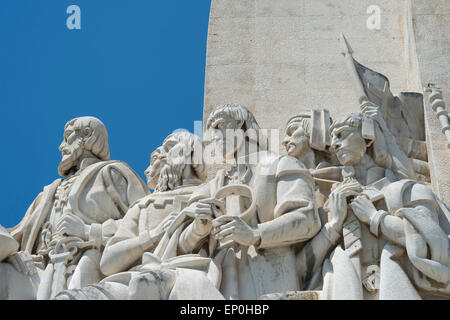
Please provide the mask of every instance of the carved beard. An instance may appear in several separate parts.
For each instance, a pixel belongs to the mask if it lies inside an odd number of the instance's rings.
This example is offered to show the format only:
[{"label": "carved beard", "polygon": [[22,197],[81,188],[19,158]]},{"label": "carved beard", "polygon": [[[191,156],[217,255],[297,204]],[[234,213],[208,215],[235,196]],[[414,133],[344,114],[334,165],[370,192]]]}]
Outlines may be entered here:
[{"label": "carved beard", "polygon": [[74,147],[70,146],[65,147],[70,149],[70,153],[65,159],[64,155],[58,167],[58,172],[60,176],[67,177],[69,173],[72,169],[75,169],[84,151],[84,145],[82,140],[80,139],[76,144]]},{"label": "carved beard", "polygon": [[185,159],[182,153],[183,152],[179,153],[180,149],[174,146],[169,152],[167,159],[160,171],[158,182],[155,191],[158,192],[172,190],[181,185],[182,183],[182,174],[185,167],[186,166]]}]

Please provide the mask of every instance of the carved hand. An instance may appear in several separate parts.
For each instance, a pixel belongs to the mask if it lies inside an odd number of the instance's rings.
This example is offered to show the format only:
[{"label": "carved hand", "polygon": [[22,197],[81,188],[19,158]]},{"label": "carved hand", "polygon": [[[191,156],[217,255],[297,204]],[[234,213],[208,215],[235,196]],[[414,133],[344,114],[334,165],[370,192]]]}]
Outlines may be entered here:
[{"label": "carved hand", "polygon": [[89,227],[83,222],[81,218],[70,213],[65,213],[56,225],[56,234],[58,234],[78,237],[84,240],[87,240],[89,235]]},{"label": "carved hand", "polygon": [[343,223],[347,215],[347,201],[344,192],[332,192],[329,197],[328,201],[325,205],[325,208],[328,212],[328,222],[335,230],[339,232],[342,228]]},{"label": "carved hand", "polygon": [[344,182],[338,183],[337,182],[334,186],[333,184],[332,192],[335,193],[340,193],[344,195],[345,197],[354,196],[358,195],[362,190],[362,188],[359,182],[353,177],[347,177],[349,178],[345,178]]},{"label": "carved hand", "polygon": [[220,241],[225,241],[232,240],[242,245],[248,246],[257,244],[261,239],[259,230],[250,226],[240,218],[238,216],[234,216],[224,215],[213,220],[214,229],[212,233],[215,238]]},{"label": "carved hand", "polygon": [[211,231],[212,227],[212,216],[209,214],[201,213],[197,213],[195,214],[194,223],[194,232],[199,236],[206,236]]},{"label": "carved hand", "polygon": [[383,131],[388,130],[386,122],[383,117],[380,107],[374,104],[369,102],[370,103],[365,103],[361,111],[362,113],[363,114],[369,117],[378,122]]},{"label": "carved hand", "polygon": [[195,233],[199,236],[206,236],[210,232],[212,228],[212,224],[211,222],[214,217],[214,213],[217,209],[216,210],[216,206],[223,207],[223,203],[220,201],[212,198],[200,200],[192,204],[188,207],[188,211],[192,211],[194,219],[194,224],[193,229]]},{"label": "carved hand", "polygon": [[361,221],[365,223],[369,224],[372,217],[372,216],[376,214],[377,210],[371,201],[364,196],[357,196],[350,204],[351,208],[352,208],[354,213],[358,218]]}]

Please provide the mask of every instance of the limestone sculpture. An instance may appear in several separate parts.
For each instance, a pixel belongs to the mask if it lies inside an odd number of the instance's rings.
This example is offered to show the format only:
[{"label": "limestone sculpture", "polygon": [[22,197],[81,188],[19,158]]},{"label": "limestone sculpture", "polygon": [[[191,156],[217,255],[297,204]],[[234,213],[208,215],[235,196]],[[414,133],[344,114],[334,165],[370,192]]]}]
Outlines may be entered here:
[{"label": "limestone sculpture", "polygon": [[[217,107],[208,119],[208,143],[231,167],[216,172],[215,177],[206,182],[205,144],[188,132],[174,132],[151,154],[151,164],[146,171],[148,186],[156,191],[151,194],[134,172],[122,162],[109,161],[106,129],[98,119],[85,117],[72,120],[65,126],[65,138],[60,148],[64,156],[58,170],[66,179],[58,179],[37,198],[20,224],[10,230],[0,229],[2,245],[0,270],[2,298],[47,299],[421,299],[450,298],[450,264],[449,257],[450,211],[427,186],[418,182],[412,162],[401,149],[386,124],[378,106],[366,100],[359,113],[350,114],[331,123],[327,110],[314,110],[289,118],[283,143],[288,154],[282,156],[267,150],[267,142],[251,112],[242,105],[230,104]],[[372,137],[363,136],[366,131],[374,132]]]},{"label": "limestone sculpture", "polygon": [[102,277],[99,266],[102,249],[108,238],[112,236],[117,228],[118,220],[122,218],[131,204],[149,193],[144,183],[128,165],[122,162],[110,160],[107,131],[103,123],[95,117],[80,117],[69,121],[64,127],[64,138],[59,148],[62,153],[62,159],[57,172],[66,179],[57,179],[40,193],[31,205],[20,223],[9,230],[12,237],[20,244],[17,249],[10,253],[8,260],[0,263],[0,274],[2,286],[0,293],[3,299],[48,299],[54,297],[60,290],[83,287],[91,283],[97,283]]},{"label": "limestone sculpture", "polygon": [[201,149],[201,142],[198,137],[188,132],[175,132],[165,139],[162,146],[152,153],[151,164],[146,172],[149,187],[155,189],[155,192],[141,199],[132,206],[123,219],[119,228],[114,236],[108,243],[103,254],[101,262],[101,269],[104,275],[111,275],[118,272],[128,270],[137,259],[141,258],[143,253],[154,249],[163,235],[164,230],[162,221],[168,222],[174,215],[183,209],[196,186],[202,183],[205,179],[204,167],[202,163],[195,164],[194,152]]},{"label": "limestone sculpture", "polygon": [[[219,170],[213,179],[196,190],[189,201],[189,205],[174,222],[172,238],[175,247],[166,247],[167,258],[177,255],[199,252],[212,258],[220,273],[220,279],[215,278],[215,283],[221,294],[227,299],[257,299],[268,293],[298,289],[298,281],[295,272],[295,257],[294,246],[310,239],[320,229],[320,223],[314,203],[313,194],[314,188],[312,178],[306,168],[296,159],[290,156],[279,156],[266,153],[262,149],[258,164],[240,163],[239,159],[235,159],[237,164],[229,170]],[[249,111],[241,105],[227,105],[217,107],[208,120],[208,130],[243,129],[245,134],[247,128],[258,129],[258,125]],[[249,150],[249,140],[245,140],[244,145],[236,144],[233,150],[226,150],[231,154],[236,154],[239,147]],[[215,127],[219,122],[224,127]],[[242,123],[248,123],[243,128]]]},{"label": "limestone sculpture", "polygon": [[[125,215],[116,233],[107,243],[100,262],[101,271],[107,276],[101,283],[76,290],[69,290],[61,292],[56,299],[154,299],[157,292],[157,298],[166,298],[166,294],[159,295],[161,286],[157,287],[156,293],[142,283],[152,283],[153,277],[145,269],[146,253],[154,251],[162,238],[170,223],[185,206],[190,196],[197,186],[205,181],[205,167],[201,157],[202,145],[198,137],[186,131],[180,131],[167,136],[162,145],[152,152],[150,165],[146,171],[148,186],[156,191],[134,203]],[[159,273],[162,278],[168,278],[168,283],[173,276],[170,271]],[[163,292],[169,291],[164,288]]]},{"label": "limestone sculpture", "polygon": [[[323,286],[320,297],[324,299],[411,299],[448,297],[449,289],[449,265],[448,254],[449,214],[448,208],[434,196],[428,188],[410,179],[399,179],[396,175],[392,175],[389,168],[379,166],[367,154],[366,142],[362,136],[362,125],[367,115],[352,114],[336,121],[332,127],[332,145],[343,168],[341,182],[335,184],[326,206],[331,216],[337,221],[325,237],[316,237],[307,245],[306,252],[299,255],[298,266],[305,266],[305,259],[312,259],[317,264],[312,272],[316,272],[321,259],[329,248],[340,242],[323,264]],[[383,156],[384,160],[380,164],[394,163]],[[370,113],[378,122],[382,119]]]},{"label": "limestone sculpture", "polygon": [[328,131],[330,126],[331,119],[328,110],[323,109],[321,110],[313,110],[301,113],[290,118],[286,124],[285,135],[282,144],[286,149],[287,154],[298,159],[301,162],[309,169],[314,169],[329,166],[330,162],[334,162],[329,151],[330,141],[330,135]]},{"label": "limestone sculpture", "polygon": [[[134,171],[123,162],[110,161],[107,132],[101,120],[91,117],[76,118],[66,124],[61,146],[62,158],[58,171],[65,179],[57,179],[36,198],[19,224],[9,230],[0,226],[0,299],[299,299],[450,299],[450,209],[429,189],[430,177],[425,140],[422,95],[414,93],[391,94],[388,78],[360,64],[353,58],[350,46],[342,34],[343,52],[358,95],[359,112],[348,114],[333,121],[328,110],[321,108],[298,113],[287,121],[282,143],[287,154],[275,152],[250,110],[239,104],[220,105],[209,114],[203,139],[185,131],[174,131],[151,155],[151,164],[145,172],[151,193]],[[430,101],[447,135],[448,119],[440,90],[430,84]]]}]

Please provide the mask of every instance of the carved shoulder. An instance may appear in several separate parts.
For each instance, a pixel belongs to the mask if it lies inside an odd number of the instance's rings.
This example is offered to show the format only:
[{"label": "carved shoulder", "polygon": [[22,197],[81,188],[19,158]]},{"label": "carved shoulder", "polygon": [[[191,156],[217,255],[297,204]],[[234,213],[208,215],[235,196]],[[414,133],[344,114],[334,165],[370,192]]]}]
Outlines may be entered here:
[{"label": "carved shoulder", "polygon": [[313,179],[308,169],[297,159],[290,156],[286,155],[281,157],[277,160],[278,162],[276,172],[276,178],[280,178],[287,175],[296,174],[300,174],[313,183]]}]

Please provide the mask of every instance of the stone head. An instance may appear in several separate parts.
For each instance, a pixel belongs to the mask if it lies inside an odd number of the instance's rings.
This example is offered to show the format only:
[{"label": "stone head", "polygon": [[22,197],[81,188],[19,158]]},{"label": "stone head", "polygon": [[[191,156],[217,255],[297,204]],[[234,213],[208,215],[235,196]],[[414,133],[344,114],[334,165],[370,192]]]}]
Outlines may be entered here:
[{"label": "stone head", "polygon": [[285,148],[288,154],[289,155],[298,158],[306,151],[309,146],[309,142],[311,133],[311,112],[304,112],[289,119],[286,126],[285,135],[282,144]]},{"label": "stone head", "polygon": [[260,150],[267,150],[267,139],[259,133],[261,129],[254,116],[245,106],[238,104],[226,104],[217,107],[212,111],[207,120],[207,129],[205,143],[215,143],[218,150],[222,150],[226,156],[228,154],[233,154],[242,147],[245,141],[256,144]]},{"label": "stone head", "polygon": [[186,131],[178,131],[169,135],[164,141],[161,146],[152,152],[150,164],[145,172],[148,186],[158,192],[163,191],[172,190],[187,183],[187,180],[194,184],[200,184],[205,180],[206,176],[201,153],[202,147],[201,140],[195,135]]},{"label": "stone head", "polygon": [[345,166],[353,166],[357,165],[362,161],[363,157],[367,150],[368,145],[362,135],[361,127],[362,128],[363,115],[352,113],[336,120],[332,125],[330,129],[331,133],[331,148],[335,153],[340,163]]},{"label": "stone head", "polygon": [[98,119],[94,117],[80,117],[71,120],[65,124],[63,140],[59,148],[62,154],[62,159],[58,168],[58,173],[62,176],[66,176],[73,168],[77,166],[84,156],[88,155],[103,161],[110,160],[110,155],[107,131],[103,123]]}]

